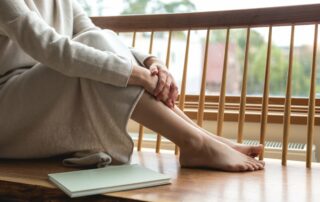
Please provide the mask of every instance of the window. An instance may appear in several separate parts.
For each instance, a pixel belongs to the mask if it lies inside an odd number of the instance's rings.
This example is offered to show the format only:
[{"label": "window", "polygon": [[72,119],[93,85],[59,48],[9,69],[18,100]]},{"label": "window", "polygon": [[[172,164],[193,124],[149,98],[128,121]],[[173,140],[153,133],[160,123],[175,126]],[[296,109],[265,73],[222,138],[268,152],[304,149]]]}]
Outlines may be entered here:
[{"label": "window", "polygon": [[[123,0],[119,1],[101,0],[77,0],[90,15],[102,15],[106,16],[111,15],[136,14],[167,13],[219,10],[226,10],[244,8],[267,7],[274,6],[304,4],[316,3],[317,1],[310,0],[290,1],[286,0],[282,1],[260,1],[248,0],[244,1],[232,0],[221,2],[208,1],[184,0],[169,1],[165,0]],[[293,86],[292,93],[294,97],[307,97],[309,92],[310,84],[310,73],[313,39],[313,26],[298,26],[296,30],[294,55]],[[270,96],[284,96],[286,88],[286,80],[290,39],[290,26],[286,27],[277,27],[273,29],[273,40],[270,82]],[[268,32],[268,28],[254,28],[251,34],[251,43],[249,60],[248,91],[247,95],[261,95],[263,90],[263,82]],[[243,70],[243,66],[245,43],[245,29],[232,29],[230,37],[231,38],[228,65],[227,94],[236,96],[240,95],[242,83],[241,74]],[[209,49],[210,55],[208,62],[208,68],[206,88],[207,94],[212,95],[217,95],[220,90],[224,46],[226,30],[213,30],[211,34],[211,40]],[[188,64],[194,68],[189,68],[187,90],[187,94],[199,94],[202,68],[205,36],[205,31],[192,31],[190,54],[192,57]],[[176,75],[180,75],[182,72],[183,52],[186,34],[185,32],[174,33],[173,41],[174,46],[179,48],[173,49],[171,55],[171,72]],[[163,33],[157,33],[155,36],[155,43],[153,54],[165,60],[166,53],[160,44],[164,44],[167,35]],[[138,36],[137,47],[147,52],[150,33],[145,33]],[[318,68],[317,98],[320,98],[320,68]],[[130,35],[123,35],[122,38],[130,44]],[[180,84],[181,80],[177,79]]]},{"label": "window", "polygon": [[[204,4],[205,1],[186,0],[182,1],[153,0],[149,1],[143,0],[128,0],[118,1],[96,0],[94,3],[83,0],[78,0],[83,6],[89,15],[114,15],[131,14],[183,12],[205,11],[212,10],[211,5],[213,5],[215,10],[228,10],[237,8],[275,6],[312,3],[317,1],[257,1],[237,1],[225,1],[229,4],[217,3],[210,3]],[[294,47],[292,95],[296,100],[302,100],[296,102],[299,108],[299,103],[303,103],[305,116],[307,103],[302,99],[308,99],[310,88],[310,75],[312,59],[314,25],[297,25],[295,34]],[[286,88],[291,26],[273,26],[272,45],[270,69],[270,96],[273,97],[274,104],[282,107],[280,111],[283,112],[284,99]],[[254,104],[258,102],[263,92],[266,56],[268,37],[268,27],[253,27],[251,31],[248,67],[247,95],[258,99],[252,101]],[[229,97],[230,103],[225,108],[235,109],[232,103],[236,104],[239,103],[239,98],[242,86],[242,77],[246,37],[246,29],[242,28],[231,28],[230,33],[227,82],[226,85],[226,92]],[[226,35],[226,29],[212,29],[210,34],[209,53],[206,82],[206,92],[208,103],[206,103],[207,117],[210,117],[210,111],[211,101],[216,99],[220,92]],[[186,93],[191,96],[186,100],[189,101],[188,106],[198,108],[197,104],[192,104],[192,102],[197,102],[201,87],[201,79],[204,55],[205,45],[206,30],[192,30],[191,33],[189,58],[188,62],[187,85]],[[174,31],[172,34],[172,48],[170,54],[170,60],[169,69],[174,74],[179,85],[181,85],[181,77],[183,69],[186,35],[187,37],[187,31]],[[158,31],[154,33],[154,45],[151,53],[166,61],[166,52],[168,37],[168,32],[162,32]],[[150,32],[136,32],[136,48],[149,52]],[[132,45],[132,39],[133,33],[119,33],[120,37],[130,46]],[[318,98],[320,98],[320,62],[318,62],[316,92]],[[275,120],[282,121],[282,114]],[[279,108],[275,107],[275,112],[279,112]],[[194,115],[197,110],[193,110]],[[181,2],[176,4],[173,2]]]}]

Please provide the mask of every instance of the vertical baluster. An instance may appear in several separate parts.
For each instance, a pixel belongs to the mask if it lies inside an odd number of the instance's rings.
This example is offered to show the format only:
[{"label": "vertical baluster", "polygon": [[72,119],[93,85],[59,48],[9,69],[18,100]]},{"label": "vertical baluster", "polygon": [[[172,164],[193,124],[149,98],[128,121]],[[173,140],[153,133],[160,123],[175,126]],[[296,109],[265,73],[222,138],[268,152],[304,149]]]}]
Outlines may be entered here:
[{"label": "vertical baluster", "polygon": [[[268,107],[269,91],[269,87],[270,67],[270,59],[271,55],[272,37],[272,27],[270,24],[269,28],[268,45],[267,51],[266,66],[265,73],[264,90],[263,94],[262,113],[261,118],[260,137],[260,144],[265,144],[265,137],[266,129],[268,114]],[[260,160],[263,160],[264,155],[264,151],[262,151],[259,157]]]},{"label": "vertical baluster", "polygon": [[200,126],[202,126],[203,122],[204,110],[205,96],[206,80],[207,66],[208,54],[209,48],[210,34],[210,30],[208,27],[206,37],[205,51],[203,68],[202,77],[201,87],[199,99],[199,107],[197,117],[197,124]]},{"label": "vertical baluster", "polygon": [[148,50],[149,54],[152,54],[153,50],[154,38],[154,31],[151,31],[150,39],[149,44],[149,52]]},{"label": "vertical baluster", "polygon": [[135,47],[136,43],[136,32],[133,32],[132,43],[132,47]]},{"label": "vertical baluster", "polygon": [[149,54],[152,54],[153,47],[154,37],[154,31],[151,32],[151,33],[149,45]]},{"label": "vertical baluster", "polygon": [[[168,42],[168,46],[166,60],[166,65],[169,69],[170,59],[171,47],[172,31],[170,31],[169,34]],[[179,151],[179,149],[177,145],[175,145],[175,155],[178,155]]]},{"label": "vertical baluster", "polygon": [[[172,32],[170,29],[168,37],[167,51],[166,56],[166,64],[167,68],[169,68],[170,58],[171,46]],[[161,140],[161,135],[159,134],[157,134],[156,147],[156,153],[159,153],[160,152]]]},{"label": "vertical baluster", "polygon": [[137,148],[138,151],[141,151],[143,138],[144,133],[144,129],[143,125],[140,124],[139,127],[139,134]]},{"label": "vertical baluster", "polygon": [[242,143],[243,139],[243,127],[245,119],[245,110],[246,102],[247,84],[247,78],[248,60],[249,55],[250,37],[250,33],[251,31],[249,26],[247,29],[246,46],[245,50],[244,67],[243,71],[242,88],[241,92],[240,109],[239,117],[238,122],[238,132],[237,141],[238,143]]},{"label": "vertical baluster", "polygon": [[187,37],[185,53],[184,62],[184,67],[183,71],[181,87],[180,92],[179,103],[179,107],[183,112],[184,108],[185,99],[186,87],[187,72],[188,64],[189,50],[190,42],[190,36],[191,30],[189,29],[187,33]]},{"label": "vertical baluster", "polygon": [[283,137],[282,156],[282,165],[286,165],[287,164],[287,160],[288,140],[289,134],[291,115],[291,102],[292,76],[293,56],[294,44],[294,40],[295,26],[293,25],[292,24],[291,31],[290,49],[289,54],[289,62],[287,80],[286,94],[285,103],[284,122],[283,131]]},{"label": "vertical baluster", "polygon": [[[169,69],[170,54],[171,44],[171,39],[172,31],[169,31],[168,42],[167,50],[166,61],[166,65]],[[159,153],[160,152],[161,140],[161,135],[159,134],[157,134],[156,145],[156,153]]]},{"label": "vertical baluster", "polygon": [[[184,65],[182,79],[181,87],[180,91],[179,102],[178,106],[183,112],[184,108],[185,99],[186,87],[187,72],[188,62],[189,51],[190,41],[190,36],[191,30],[189,29],[187,33],[187,37],[185,53],[184,61]],[[179,153],[179,149],[177,145],[175,147],[175,154],[177,155]]]},{"label": "vertical baluster", "polygon": [[157,134],[156,145],[156,153],[159,153],[160,151],[161,137],[161,135],[159,134]]},{"label": "vertical baluster", "polygon": [[220,93],[219,100],[219,106],[217,122],[217,135],[220,136],[222,135],[222,131],[224,118],[224,110],[225,102],[226,84],[227,73],[228,59],[228,54],[229,42],[230,28],[227,28],[226,40],[225,44],[224,61],[223,67],[222,80]]},{"label": "vertical baluster", "polygon": [[[144,133],[144,129],[143,125],[140,124],[139,127],[139,134],[138,141],[137,150],[140,151],[141,151],[142,146],[142,142]],[[151,55],[153,47],[154,31],[151,32],[149,47],[149,52]],[[133,37],[132,45],[133,47],[135,46],[136,38],[136,32],[134,32]]]},{"label": "vertical baluster", "polygon": [[307,150],[306,167],[309,168],[311,167],[312,155],[313,134],[314,129],[315,103],[316,83],[316,66],[317,54],[318,28],[318,24],[315,24],[314,42],[312,64],[311,76],[310,80],[310,87],[309,106],[308,114],[307,133]]},{"label": "vertical baluster", "polygon": [[171,46],[172,36],[172,32],[170,29],[168,37],[167,51],[166,56],[166,65],[169,69],[170,60]]}]

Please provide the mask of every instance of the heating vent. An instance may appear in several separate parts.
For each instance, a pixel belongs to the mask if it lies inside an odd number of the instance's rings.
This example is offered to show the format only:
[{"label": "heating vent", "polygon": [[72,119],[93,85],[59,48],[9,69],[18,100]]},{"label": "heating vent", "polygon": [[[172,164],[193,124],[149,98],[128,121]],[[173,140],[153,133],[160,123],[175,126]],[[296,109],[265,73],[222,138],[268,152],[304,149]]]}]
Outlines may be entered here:
[{"label": "heating vent", "polygon": [[[306,156],[307,144],[290,142],[288,145],[288,160],[293,160],[304,161],[306,160]],[[276,141],[266,141],[265,144],[265,157],[268,158],[281,159],[282,157],[282,142]],[[244,140],[243,143],[247,145],[258,145],[260,141],[256,140]],[[316,156],[316,147],[314,144],[312,147],[312,161],[317,161]]]},{"label": "heating vent", "polygon": [[[289,143],[288,146],[288,150],[297,150],[306,151],[307,147],[307,145],[302,143]],[[277,149],[282,150],[282,144],[281,142],[273,141],[266,141],[265,144],[265,148],[268,149]],[[259,141],[255,140],[244,140],[243,143],[247,145],[258,145],[259,143]]]},{"label": "heating vent", "polygon": [[[307,145],[302,143],[296,143],[292,142],[288,144],[288,160],[292,160],[305,161],[306,159],[306,153]],[[281,159],[282,155],[282,143],[278,141],[266,141],[265,144],[265,152],[264,154],[266,158],[268,158]],[[156,140],[156,136],[153,134],[144,134],[143,145],[144,148],[155,148]],[[168,140],[164,138],[162,138],[161,147],[162,150],[174,150],[174,144],[172,143]],[[247,145],[258,145],[260,141],[256,140],[244,140],[243,143]],[[316,156],[316,149],[315,145],[313,145],[312,150],[312,159],[313,161],[317,161]],[[130,134],[134,141],[136,146],[137,145],[138,133],[130,133]],[[231,141],[235,141],[237,140],[233,140]]]}]

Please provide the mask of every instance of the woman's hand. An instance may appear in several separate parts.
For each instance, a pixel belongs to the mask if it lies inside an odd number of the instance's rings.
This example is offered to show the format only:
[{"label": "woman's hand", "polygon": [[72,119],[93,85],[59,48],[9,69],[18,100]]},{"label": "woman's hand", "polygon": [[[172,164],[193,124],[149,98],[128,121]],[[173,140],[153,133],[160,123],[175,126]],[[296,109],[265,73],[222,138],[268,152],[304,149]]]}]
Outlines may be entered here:
[{"label": "woman's hand", "polygon": [[157,99],[158,100],[162,100],[168,107],[173,108],[176,100],[178,96],[178,88],[176,83],[173,77],[164,64],[156,58],[154,57],[150,57],[145,61],[145,65],[150,69],[151,75],[156,76],[157,74],[158,78],[158,82],[153,94]]},{"label": "woman's hand", "polygon": [[[156,90],[159,83],[159,76],[154,73],[153,75],[150,70],[145,68],[138,65],[133,65],[133,67],[131,75],[128,82],[128,85],[135,85],[142,86],[146,91],[152,95],[154,95],[155,90]],[[164,88],[162,92],[161,91],[161,95],[162,96],[157,99],[160,100],[168,106],[172,108],[174,105],[174,100],[176,99],[175,97],[173,101],[171,101],[169,96],[170,94],[171,88]]]},{"label": "woman's hand", "polygon": [[128,82],[128,85],[135,85],[142,86],[146,91],[152,95],[157,86],[158,80],[158,76],[156,75],[151,75],[151,74],[150,70],[138,65],[133,65],[133,67],[131,75]]},{"label": "woman's hand", "polygon": [[148,93],[152,95],[153,95],[155,90],[157,86],[158,80],[158,76],[156,75],[151,75],[151,72],[150,71],[146,69],[148,74],[145,78],[146,78],[143,86]]}]

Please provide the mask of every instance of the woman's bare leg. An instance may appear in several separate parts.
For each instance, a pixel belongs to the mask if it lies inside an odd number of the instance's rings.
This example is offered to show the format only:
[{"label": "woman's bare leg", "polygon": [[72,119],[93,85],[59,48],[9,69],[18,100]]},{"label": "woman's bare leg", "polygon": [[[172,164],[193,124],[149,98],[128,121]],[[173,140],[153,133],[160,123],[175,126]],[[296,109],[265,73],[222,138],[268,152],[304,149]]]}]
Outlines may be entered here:
[{"label": "woman's bare leg", "polygon": [[214,138],[209,137],[205,132],[187,121],[181,117],[174,111],[169,108],[162,103],[156,100],[150,95],[147,93],[144,94],[136,106],[131,118],[136,121],[157,132],[164,135],[167,138],[172,141],[180,147],[180,164],[184,167],[203,167],[228,171],[250,171],[263,169],[264,165],[263,162],[257,160],[237,151],[226,144],[221,142]]},{"label": "woman's bare leg", "polygon": [[173,110],[174,112],[187,121],[191,124],[198,128],[211,137],[228,145],[234,149],[238,151],[251,157],[255,157],[259,155],[261,152],[263,148],[263,145],[252,146],[241,144],[235,143],[230,140],[216,135],[212,133],[211,133],[203,128],[200,127],[195,123],[182,111],[176,106],[175,106]]}]

